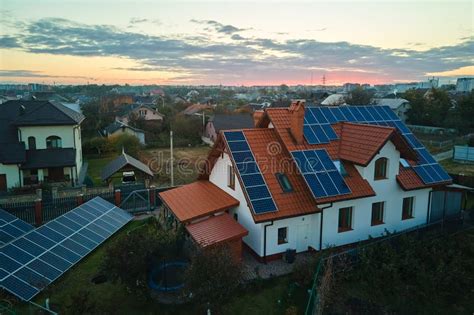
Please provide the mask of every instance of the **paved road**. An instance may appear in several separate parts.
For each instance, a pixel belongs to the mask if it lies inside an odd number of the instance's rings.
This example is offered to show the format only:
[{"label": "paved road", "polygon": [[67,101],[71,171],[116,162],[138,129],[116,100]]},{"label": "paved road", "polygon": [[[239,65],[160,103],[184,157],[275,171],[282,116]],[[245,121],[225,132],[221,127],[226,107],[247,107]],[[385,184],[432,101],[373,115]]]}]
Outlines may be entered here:
[{"label": "paved road", "polygon": [[440,161],[452,158],[453,154],[453,150],[452,149],[450,150],[433,155],[436,161]]}]

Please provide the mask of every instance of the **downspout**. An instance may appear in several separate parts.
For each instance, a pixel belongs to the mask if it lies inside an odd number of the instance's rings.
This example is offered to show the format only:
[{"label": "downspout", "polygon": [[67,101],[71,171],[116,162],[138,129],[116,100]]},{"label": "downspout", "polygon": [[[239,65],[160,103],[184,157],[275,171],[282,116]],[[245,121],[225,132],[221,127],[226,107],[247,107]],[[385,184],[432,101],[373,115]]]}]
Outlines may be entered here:
[{"label": "downspout", "polygon": [[[73,138],[74,148],[76,151],[76,155],[75,159],[77,162],[78,149],[77,151],[76,142],[76,137],[75,139],[76,130],[77,130],[79,126],[77,125],[73,127]],[[78,165],[76,164],[74,169],[75,177],[75,182],[74,179],[70,179],[72,180],[72,184],[73,188],[75,186],[74,182],[78,183],[78,175],[77,168],[78,170]],[[73,172],[73,171],[71,168],[71,176]],[[82,160],[81,158],[81,162],[82,164]],[[72,175],[71,177],[73,177]]]},{"label": "downspout", "polygon": [[433,190],[430,190],[429,195],[428,205],[427,214],[427,220],[426,224],[429,224],[430,221],[431,209],[432,194]]},{"label": "downspout", "polygon": [[267,262],[266,251],[267,235],[267,227],[269,226],[273,226],[274,222],[273,219],[270,224],[268,224],[264,225],[264,246],[263,253],[265,265]]},{"label": "downspout", "polygon": [[322,250],[322,246],[323,230],[323,216],[324,210],[329,208],[333,206],[333,202],[331,202],[328,206],[321,208],[321,212],[320,229],[320,241],[319,248],[320,252]]}]

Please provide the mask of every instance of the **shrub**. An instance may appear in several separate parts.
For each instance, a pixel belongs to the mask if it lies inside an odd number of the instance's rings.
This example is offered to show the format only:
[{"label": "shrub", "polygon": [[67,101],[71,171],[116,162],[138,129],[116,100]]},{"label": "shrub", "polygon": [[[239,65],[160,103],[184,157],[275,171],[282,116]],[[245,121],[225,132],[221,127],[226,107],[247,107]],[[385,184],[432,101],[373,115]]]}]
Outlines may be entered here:
[{"label": "shrub", "polygon": [[107,274],[112,281],[119,282],[125,285],[130,291],[134,291],[138,297],[148,298],[147,276],[151,266],[161,260],[165,259],[169,259],[179,254],[180,249],[178,241],[179,237],[177,233],[160,229],[159,225],[155,218],[151,218],[145,223],[139,226],[118,238],[107,248],[102,267],[103,272]]},{"label": "shrub", "polygon": [[242,271],[240,262],[237,261],[228,247],[223,244],[218,246],[210,246],[198,251],[192,259],[190,267],[186,273],[186,282],[188,290],[192,293],[194,300],[199,307],[204,308],[208,307],[217,309],[237,290],[242,279]]}]

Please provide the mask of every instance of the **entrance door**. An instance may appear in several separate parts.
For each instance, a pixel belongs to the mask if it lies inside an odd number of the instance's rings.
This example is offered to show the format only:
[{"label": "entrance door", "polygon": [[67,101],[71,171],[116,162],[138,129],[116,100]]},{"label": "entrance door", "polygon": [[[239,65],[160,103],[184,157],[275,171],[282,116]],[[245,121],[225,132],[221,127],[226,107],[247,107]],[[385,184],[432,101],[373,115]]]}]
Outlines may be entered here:
[{"label": "entrance door", "polygon": [[301,252],[306,251],[308,250],[309,242],[309,226],[308,224],[304,224],[302,225],[298,225],[297,228],[297,233],[296,246],[297,252]]},{"label": "entrance door", "polygon": [[6,192],[7,190],[7,183],[6,174],[0,174],[0,192]]}]

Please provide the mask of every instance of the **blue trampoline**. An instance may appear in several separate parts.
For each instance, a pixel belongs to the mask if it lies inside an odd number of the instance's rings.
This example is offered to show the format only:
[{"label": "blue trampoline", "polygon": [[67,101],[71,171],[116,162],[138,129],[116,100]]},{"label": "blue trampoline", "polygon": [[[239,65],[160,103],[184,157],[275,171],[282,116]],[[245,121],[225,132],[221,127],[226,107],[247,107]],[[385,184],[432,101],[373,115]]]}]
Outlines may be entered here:
[{"label": "blue trampoline", "polygon": [[153,268],[149,274],[148,279],[148,284],[151,289],[162,292],[173,292],[178,291],[184,287],[184,274],[189,264],[183,261],[176,261],[172,262],[163,263]]}]

